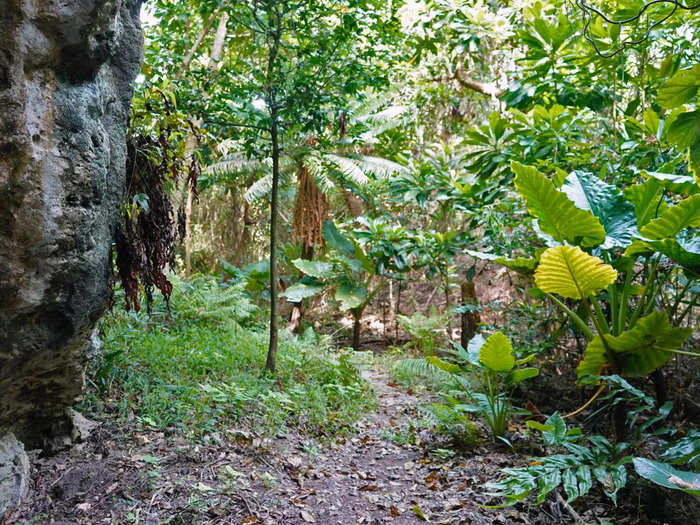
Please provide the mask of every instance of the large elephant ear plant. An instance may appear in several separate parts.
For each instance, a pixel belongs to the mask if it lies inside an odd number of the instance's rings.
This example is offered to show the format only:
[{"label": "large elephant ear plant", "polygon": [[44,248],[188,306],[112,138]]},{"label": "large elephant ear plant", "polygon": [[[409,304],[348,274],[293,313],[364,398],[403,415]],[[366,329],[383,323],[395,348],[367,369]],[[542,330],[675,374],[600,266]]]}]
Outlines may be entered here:
[{"label": "large elephant ear plant", "polygon": [[[661,181],[653,178],[622,191],[588,172],[574,171],[564,181],[560,189],[536,168],[512,162],[510,167],[515,174],[515,186],[550,245],[540,256],[534,278],[536,286],[567,313],[588,340],[584,358],[578,366],[579,379],[604,373],[631,377],[647,375],[666,363],[675,353],[698,354],[681,350],[692,329],[679,327],[688,313],[670,312],[657,309],[657,298],[662,289],[657,282],[657,268],[664,259],[676,264],[689,283],[695,281],[700,273],[700,240],[693,229],[700,226],[700,193],[695,193],[672,204],[665,200]],[[567,305],[566,300],[579,300],[581,316]],[[635,265],[644,267],[641,284],[635,280]],[[600,300],[608,301],[602,306]]]}]

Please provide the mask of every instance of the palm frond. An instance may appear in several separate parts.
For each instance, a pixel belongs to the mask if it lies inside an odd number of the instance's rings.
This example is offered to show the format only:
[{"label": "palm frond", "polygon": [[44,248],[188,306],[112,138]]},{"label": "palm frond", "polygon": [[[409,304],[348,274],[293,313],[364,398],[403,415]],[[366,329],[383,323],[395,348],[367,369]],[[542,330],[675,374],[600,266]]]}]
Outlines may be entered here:
[{"label": "palm frond", "polygon": [[245,200],[250,203],[263,197],[270,193],[272,189],[272,174],[267,174],[256,181],[247,189],[244,195]]},{"label": "palm frond", "polygon": [[221,176],[242,173],[248,173],[265,170],[265,164],[257,159],[249,159],[239,152],[234,152],[225,155],[217,161],[205,167],[203,173],[207,175]]},{"label": "palm frond", "polygon": [[397,173],[405,172],[408,170],[405,167],[398,163],[379,157],[364,155],[347,154],[347,157],[353,159],[360,168],[366,173],[371,173],[381,178],[387,177]]},{"label": "palm frond", "polygon": [[327,194],[335,187],[335,185],[329,176],[328,168],[324,165],[323,160],[317,153],[311,153],[304,156],[302,160],[303,165],[311,176],[322,193]]},{"label": "palm frond", "polygon": [[329,153],[323,154],[323,159],[336,167],[343,175],[355,184],[359,186],[364,186],[368,181],[368,177],[355,159]]}]

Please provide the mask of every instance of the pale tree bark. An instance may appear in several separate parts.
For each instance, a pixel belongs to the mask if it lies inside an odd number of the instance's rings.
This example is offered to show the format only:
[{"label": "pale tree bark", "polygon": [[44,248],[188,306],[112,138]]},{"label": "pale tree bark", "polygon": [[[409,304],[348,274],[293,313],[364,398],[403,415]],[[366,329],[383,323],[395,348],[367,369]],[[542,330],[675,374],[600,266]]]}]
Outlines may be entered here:
[{"label": "pale tree bark", "polygon": [[[192,190],[185,179],[184,193],[186,191],[185,202],[185,240],[184,244],[185,258],[185,273],[188,278],[191,274],[191,225],[192,203]],[[216,32],[210,55],[208,66],[210,70],[215,70],[217,63],[221,58],[225,41],[227,24],[229,17],[228,13],[223,12],[219,18]],[[188,53],[176,77],[177,80],[187,69],[195,53],[201,42],[210,30],[214,19],[220,8],[217,8],[207,20],[203,29],[195,43]],[[189,135],[187,139],[187,150],[194,152],[196,145],[196,139],[193,135]],[[201,121],[195,120],[197,126],[201,126]]]},{"label": "pale tree bark", "polygon": [[174,77],[175,81],[180,80],[187,70],[197,50],[209,32],[218,13],[220,8],[218,6],[211,15],[207,19],[202,29],[187,53],[180,67]]},{"label": "pale tree bark", "polygon": [[472,78],[466,73],[462,64],[460,62],[457,66],[453,74],[440,77],[433,78],[434,81],[456,80],[461,86],[483,94],[489,96],[496,97],[496,98],[503,94],[504,90],[493,84],[476,80]]}]

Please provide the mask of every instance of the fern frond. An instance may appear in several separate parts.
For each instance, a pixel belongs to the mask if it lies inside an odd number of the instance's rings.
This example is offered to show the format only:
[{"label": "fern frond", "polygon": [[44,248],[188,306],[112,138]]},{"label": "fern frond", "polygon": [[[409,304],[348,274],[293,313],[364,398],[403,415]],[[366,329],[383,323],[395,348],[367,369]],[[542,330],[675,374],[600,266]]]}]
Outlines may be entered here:
[{"label": "fern frond", "polygon": [[258,160],[247,158],[239,152],[235,152],[224,156],[217,161],[205,167],[204,174],[211,175],[227,175],[241,173],[248,173],[265,170],[264,164]]},{"label": "fern frond", "polygon": [[318,154],[312,153],[307,155],[302,159],[302,163],[314,180],[314,181],[323,194],[328,194],[335,186],[330,177],[327,169],[322,159]]}]

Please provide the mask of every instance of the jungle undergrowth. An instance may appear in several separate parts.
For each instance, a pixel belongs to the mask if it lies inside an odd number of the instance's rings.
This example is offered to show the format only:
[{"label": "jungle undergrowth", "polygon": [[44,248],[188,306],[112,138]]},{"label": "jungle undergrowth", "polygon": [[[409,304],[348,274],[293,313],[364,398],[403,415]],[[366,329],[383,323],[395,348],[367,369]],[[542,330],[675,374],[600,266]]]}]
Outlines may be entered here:
[{"label": "jungle undergrowth", "polygon": [[88,393],[80,409],[97,418],[115,416],[123,422],[131,422],[143,429],[164,430],[169,433],[181,433],[195,439],[216,439],[225,428],[235,426],[262,437],[272,437],[292,429],[302,433],[321,438],[343,432],[361,415],[373,407],[372,389],[361,377],[345,351],[333,349],[327,339],[309,330],[301,336],[284,335],[281,339],[279,368],[275,376],[264,375],[262,367],[266,350],[267,332],[256,318],[257,309],[241,289],[224,285],[209,277],[199,277],[188,283],[172,279],[175,287],[171,304],[172,318],[168,319],[165,300],[154,300],[153,313],[114,311],[100,323],[104,349],[91,370]]}]

